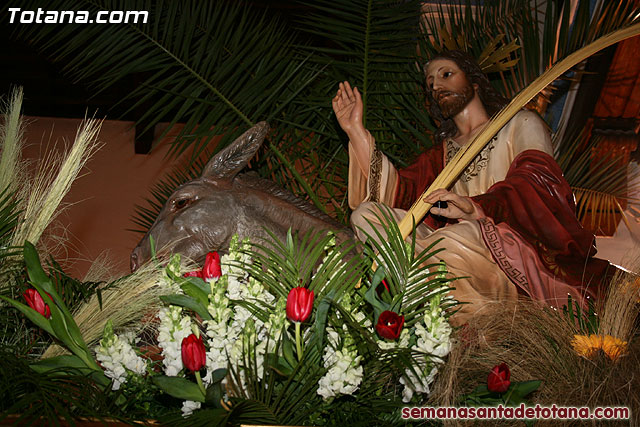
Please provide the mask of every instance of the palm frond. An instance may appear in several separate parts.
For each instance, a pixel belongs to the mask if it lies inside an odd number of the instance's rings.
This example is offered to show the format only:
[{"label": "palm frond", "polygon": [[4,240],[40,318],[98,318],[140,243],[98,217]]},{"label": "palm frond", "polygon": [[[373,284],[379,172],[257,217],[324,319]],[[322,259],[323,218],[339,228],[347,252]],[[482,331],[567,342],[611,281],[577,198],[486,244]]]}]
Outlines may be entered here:
[{"label": "palm frond", "polygon": [[427,131],[431,129],[430,122],[423,109],[409,108],[421,105],[424,99],[422,95],[422,73],[417,65],[415,42],[420,36],[419,28],[420,2],[376,1],[330,1],[324,0],[306,4],[310,10],[300,21],[301,31],[323,36],[330,40],[329,47],[316,47],[326,57],[317,56],[316,60],[332,64],[323,83],[321,98],[304,100],[312,105],[321,105],[331,114],[328,95],[335,93],[338,81],[349,80],[361,91],[364,107],[364,122],[384,151],[390,151],[393,157],[405,158],[420,152],[432,144]]},{"label": "palm frond", "polygon": [[[305,285],[314,291],[316,297],[314,326],[310,329],[302,360],[296,364],[290,373],[280,373],[276,356],[289,338],[289,332],[285,329],[275,347],[274,353],[265,356],[263,375],[258,373],[258,361],[248,356],[255,353],[246,350],[242,367],[232,367],[236,399],[232,399],[231,414],[242,408],[238,403],[250,401],[262,402],[263,416],[274,416],[280,423],[299,424],[309,422],[310,415],[318,412],[318,406],[327,407],[326,413],[317,419],[333,419],[330,413],[338,406],[345,411],[345,416],[356,407],[375,415],[373,419],[380,418],[381,408],[391,408],[389,401],[378,394],[382,388],[377,373],[381,373],[388,377],[390,368],[396,373],[403,372],[412,362],[405,352],[402,356],[384,357],[389,363],[381,363],[370,371],[367,400],[371,398],[370,404],[359,403],[354,406],[354,399],[349,396],[338,397],[330,403],[324,402],[317,393],[318,381],[327,370],[321,364],[322,350],[326,351],[323,339],[327,332],[327,327],[342,331],[342,325],[347,325],[358,343],[359,353],[367,360],[380,360],[378,347],[374,335],[352,318],[353,312],[342,307],[343,298],[350,300],[352,309],[362,309],[363,300],[354,287],[362,273],[362,262],[353,252],[352,244],[332,246],[332,236],[316,233],[299,236],[290,234],[284,243],[273,236],[262,244],[257,245],[249,252],[253,258],[253,264],[248,267],[252,276],[268,288],[278,299],[285,300],[291,288]],[[358,424],[373,418],[353,413],[347,417]],[[276,387],[277,383],[284,381],[284,387]],[[327,309],[325,314],[321,313],[323,305]],[[242,383],[247,383],[244,388],[238,387]],[[260,310],[260,306],[254,306],[254,310]],[[273,307],[266,307],[262,310],[269,310]]]},{"label": "palm frond", "polygon": [[[305,351],[302,358],[285,381],[281,379],[282,374],[276,371],[273,361],[275,355],[268,355],[272,361],[265,361],[263,379],[259,380],[257,359],[250,357],[256,353],[250,349],[255,347],[257,343],[244,343],[249,350],[242,352],[245,356],[241,367],[231,368],[235,392],[238,397],[231,399],[231,409],[230,418],[241,420],[251,420],[252,416],[257,417],[252,420],[253,424],[261,419],[268,423],[275,422],[288,425],[299,425],[304,423],[315,410],[315,406],[319,403],[319,397],[316,393],[317,384],[324,371],[321,364],[322,356],[314,346],[309,346]],[[244,390],[237,386],[244,381],[248,382]],[[283,385],[274,390],[277,380],[281,380]],[[276,348],[281,347],[279,342]]]},{"label": "palm frond", "polygon": [[172,193],[181,185],[200,176],[211,153],[205,150],[204,154],[192,161],[186,162],[176,167],[168,174],[155,184],[151,190],[151,197],[146,197],[146,205],[136,205],[132,221],[139,228],[128,230],[144,234],[150,229],[158,214]]},{"label": "palm frond", "polygon": [[[171,122],[165,134],[178,122],[184,123],[175,140],[171,152],[176,155],[193,146],[192,159],[198,158],[210,141],[221,135],[217,149],[222,149],[241,134],[246,127],[260,120],[275,121],[286,134],[292,132],[290,105],[300,92],[318,76],[318,69],[294,49],[292,32],[282,21],[239,2],[215,1],[161,2],[126,0],[80,1],[58,0],[48,6],[56,10],[86,10],[93,14],[101,10],[144,10],[151,16],[150,22],[102,27],[97,25],[69,26],[64,25],[45,28],[19,28],[15,36],[25,39],[63,65],[65,71],[75,79],[87,83],[96,91],[104,91],[116,84],[131,86],[131,78],[142,83],[131,88],[130,95],[121,101],[129,106],[129,110],[144,110],[138,123],[146,123],[146,130],[163,120]],[[154,205],[149,211],[139,212],[137,223],[148,223],[148,217],[157,214],[158,208]],[[23,4],[23,8],[37,7],[37,1]]]},{"label": "palm frond", "polygon": [[77,2],[60,0],[49,6],[58,10],[87,10],[93,13],[103,10],[146,10],[152,18],[147,24],[142,23],[123,25],[77,27],[63,25],[45,30],[20,28],[18,36],[49,53],[77,80],[88,82],[96,89],[104,90],[133,74],[143,73],[145,77],[141,85],[133,90],[127,101],[134,100],[131,109],[150,101],[141,120],[150,119],[150,127],[171,112],[171,125],[180,121],[187,122],[176,139],[175,151],[184,148],[185,138],[193,144],[197,136],[227,134],[241,125],[251,125],[258,119],[270,119],[277,110],[274,106],[288,91],[296,89],[309,75],[288,55],[292,37],[282,24],[240,3],[216,2],[87,1]]},{"label": "palm frond", "polygon": [[589,2],[579,1],[572,18],[571,13],[571,2],[546,0],[523,2],[515,0],[492,0],[479,5],[471,0],[461,0],[447,5],[440,5],[425,19],[425,31],[429,36],[421,48],[427,57],[443,49],[460,48],[479,58],[490,46],[495,46],[497,37],[504,38],[502,45],[505,54],[517,44],[521,48],[506,57],[512,66],[509,71],[501,70],[491,74],[495,86],[507,97],[512,97],[554,64],[578,49],[615,30],[631,24],[636,16],[632,2],[602,2],[591,12]]},{"label": "palm frond", "polygon": [[[429,308],[425,302],[439,294],[447,292],[450,288],[450,279],[446,279],[446,265],[438,261],[438,253],[445,249],[438,248],[439,239],[418,253],[416,249],[416,238],[414,232],[409,242],[404,241],[398,225],[388,208],[384,207],[380,212],[372,212],[383,227],[376,227],[371,220],[367,220],[373,230],[373,236],[363,229],[367,239],[367,243],[376,251],[372,256],[380,267],[384,269],[386,280],[392,295],[403,295],[402,310],[405,315],[405,325],[412,326]],[[453,305],[445,303],[441,307],[447,308]]]},{"label": "palm frond", "polygon": [[253,264],[243,266],[259,281],[277,297],[287,297],[291,289],[298,286],[305,286],[314,291],[318,300],[332,291],[339,295],[347,289],[355,287],[362,267],[353,242],[345,242],[332,248],[332,242],[335,238],[331,233],[309,232],[301,236],[289,232],[285,242],[280,241],[276,236],[267,230],[271,237],[260,243],[253,243],[254,248],[248,251],[248,255],[254,260]]},{"label": "palm frond", "polygon": [[596,135],[587,141],[582,131],[577,137],[571,138],[567,137],[562,145],[556,145],[556,157],[563,172],[575,195],[577,216],[584,226],[595,232],[615,229],[621,214],[624,219],[624,210],[621,204],[629,200],[628,193],[628,182],[632,182],[635,177],[629,175],[626,167],[622,167],[621,160],[598,150],[602,138]]},{"label": "palm frond", "polygon": [[62,375],[54,370],[44,373],[37,372],[32,369],[27,358],[18,356],[12,348],[7,346],[0,346],[0,364],[3,374],[0,378],[0,422],[15,424],[60,424],[63,420],[70,424],[81,417],[88,417],[104,421],[106,416],[112,420],[128,420],[115,403],[115,399],[88,377],[79,373]]},{"label": "palm frond", "polygon": [[299,46],[303,52],[311,52],[309,62],[322,67],[322,74],[310,85],[300,92],[283,111],[284,123],[291,125],[294,131],[287,128],[274,138],[270,150],[263,152],[259,165],[262,176],[268,176],[297,195],[308,198],[317,206],[345,224],[349,216],[346,193],[346,183],[348,163],[345,136],[336,123],[330,101],[339,81],[348,80],[359,88],[363,96],[366,124],[385,153],[399,165],[403,165],[432,144],[430,133],[432,129],[428,115],[423,107],[422,74],[416,62],[415,40],[420,37],[418,24],[420,13],[419,1],[332,1],[324,0],[316,2],[299,1],[304,14],[298,17],[297,28],[301,34],[311,36],[311,46]]}]

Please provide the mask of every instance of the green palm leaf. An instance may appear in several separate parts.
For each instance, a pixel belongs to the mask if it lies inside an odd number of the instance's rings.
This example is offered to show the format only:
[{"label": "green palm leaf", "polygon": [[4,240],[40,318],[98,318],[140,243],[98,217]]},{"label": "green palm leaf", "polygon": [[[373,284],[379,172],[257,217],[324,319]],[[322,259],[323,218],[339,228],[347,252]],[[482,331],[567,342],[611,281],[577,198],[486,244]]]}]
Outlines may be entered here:
[{"label": "green palm leaf", "polygon": [[500,71],[491,75],[497,88],[506,96],[512,97],[555,63],[581,47],[608,33],[631,23],[635,16],[633,2],[601,2],[592,12],[588,1],[578,2],[571,22],[571,1],[540,0],[533,2],[524,2],[516,0],[493,0],[483,2],[482,6],[477,6],[472,0],[460,0],[446,5],[440,5],[433,14],[428,14],[425,23],[425,32],[431,36],[425,39],[422,48],[427,57],[441,51],[443,47],[467,50],[477,57],[500,36],[504,38],[503,42],[495,46],[505,48],[511,43],[517,43],[521,49],[509,57],[520,60],[507,72]]},{"label": "green palm leaf", "polygon": [[273,234],[267,230],[271,237],[260,243],[253,243],[254,248],[248,251],[248,255],[254,260],[253,264],[244,266],[250,273],[276,296],[286,298],[293,287],[305,286],[314,291],[317,301],[332,292],[337,295],[342,295],[349,289],[353,289],[358,282],[362,268],[359,257],[355,254],[353,241],[340,244],[326,252],[335,238],[330,234],[317,233],[309,232],[301,236],[289,232],[287,240],[283,243]]},{"label": "green palm leaf", "polygon": [[322,83],[318,97],[304,101],[322,108],[332,120],[332,114],[329,97],[335,95],[338,81],[349,80],[361,91],[364,107],[364,122],[384,150],[390,152],[392,157],[405,157],[419,153],[423,148],[431,145],[431,140],[425,132],[431,128],[424,108],[415,108],[423,103],[422,74],[416,62],[416,41],[420,36],[419,28],[420,2],[412,1],[405,2],[360,0],[352,1],[335,1],[321,0],[306,4],[311,11],[299,20],[301,31],[325,37],[329,47],[316,47],[317,51],[326,55],[313,57],[318,62],[330,63],[326,78]]},{"label": "green palm leaf", "polygon": [[[215,149],[221,149],[238,136],[250,125],[260,120],[271,121],[274,126],[279,119],[285,119],[278,127],[287,134],[292,127],[285,116],[288,106],[301,90],[317,76],[318,70],[294,50],[292,33],[277,19],[236,2],[214,1],[201,2],[101,1],[80,1],[57,0],[47,6],[52,10],[86,10],[94,14],[101,10],[142,10],[150,12],[148,24],[19,26],[15,36],[25,39],[63,65],[65,71],[76,80],[88,83],[95,91],[104,91],[116,84],[133,86],[130,79],[141,81],[122,102],[128,102],[129,110],[144,109],[140,122],[147,123],[148,129],[163,119],[171,123],[184,122],[171,152],[175,155],[193,146],[192,158],[196,159],[214,137],[223,135]],[[153,205],[137,223],[148,223],[148,217],[157,213],[158,207]],[[21,7],[37,9],[38,2],[25,2]],[[167,195],[165,191],[154,205],[162,204]]]},{"label": "green palm leaf", "polygon": [[[75,424],[74,420],[88,417],[104,421],[105,417],[132,422],[128,415],[124,415],[116,404],[114,395],[106,392],[89,377],[79,372],[63,374],[59,371],[54,370],[43,373],[36,372],[31,368],[29,359],[16,355],[17,351],[7,346],[1,346],[0,351],[0,368],[4,374],[0,377],[0,422],[8,424],[46,424],[57,425],[63,423]],[[139,413],[132,416],[142,416]]]},{"label": "green palm leaf", "polygon": [[[438,247],[439,240],[435,241],[429,246],[418,252],[416,248],[416,234],[412,233],[410,242],[404,242],[399,227],[387,207],[382,212],[373,212],[378,222],[383,227],[374,227],[372,222],[367,220],[372,227],[373,235],[363,230],[367,238],[367,242],[373,249],[375,253],[371,255],[385,272],[384,276],[389,287],[391,295],[402,295],[402,311],[405,315],[405,325],[411,326],[430,308],[424,303],[437,295],[447,292],[450,288],[450,279],[445,279],[446,265],[433,261],[443,249]],[[449,302],[443,302],[442,307],[446,309],[452,307],[455,303]]]},{"label": "green palm leaf", "polygon": [[598,155],[597,147],[602,138],[596,135],[587,141],[583,132],[576,137],[567,137],[564,144],[556,146],[556,157],[563,172],[575,195],[576,201],[576,215],[585,227],[595,231],[614,228],[619,220],[615,215],[620,213],[625,220],[622,204],[628,199],[628,182],[633,181],[635,176],[628,176],[627,167],[621,167],[621,159],[606,156]]},{"label": "green palm leaf", "polygon": [[[70,25],[50,26],[46,28],[21,27],[18,35],[53,56],[74,79],[90,83],[94,89],[104,90],[134,75],[142,76],[142,82],[125,101],[132,102],[130,109],[144,105],[146,110],[140,120],[148,120],[151,126],[169,117],[172,125],[179,121],[187,123],[176,139],[174,150],[180,153],[189,143],[201,150],[211,137],[224,134],[229,141],[243,128],[259,120],[271,120],[282,107],[278,105],[293,91],[306,84],[313,73],[299,68],[299,62],[291,54],[291,36],[281,23],[238,3],[226,2],[181,2],[89,1],[75,2],[59,0],[47,6],[59,10],[88,10],[94,13],[100,10],[147,10],[150,17],[148,24],[107,25],[87,25],[80,27]],[[24,8],[36,6],[26,1]]]}]

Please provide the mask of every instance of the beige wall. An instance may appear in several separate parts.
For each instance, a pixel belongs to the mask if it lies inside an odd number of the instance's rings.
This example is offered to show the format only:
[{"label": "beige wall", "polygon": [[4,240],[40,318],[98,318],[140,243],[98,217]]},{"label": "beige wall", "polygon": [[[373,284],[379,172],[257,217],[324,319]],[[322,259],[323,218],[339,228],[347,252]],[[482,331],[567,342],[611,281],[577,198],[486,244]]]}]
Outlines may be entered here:
[{"label": "beige wall", "polygon": [[[165,158],[170,138],[166,138],[148,155],[135,155],[134,150],[134,135],[133,122],[107,120],[103,124],[98,138],[105,144],[88,163],[81,177],[74,184],[64,201],[74,204],[58,218],[59,224],[66,228],[68,235],[65,254],[59,256],[65,261],[69,275],[82,279],[95,258],[106,252],[118,275],[129,273],[129,255],[142,235],[126,230],[137,228],[131,219],[134,213],[136,204],[143,205],[145,197],[150,197],[150,190],[156,181],[160,179],[179,161]],[[23,153],[24,158],[40,159],[46,150],[63,150],[65,140],[67,146],[72,142],[81,120],[38,117],[25,117],[27,124],[25,131],[26,146]]]}]

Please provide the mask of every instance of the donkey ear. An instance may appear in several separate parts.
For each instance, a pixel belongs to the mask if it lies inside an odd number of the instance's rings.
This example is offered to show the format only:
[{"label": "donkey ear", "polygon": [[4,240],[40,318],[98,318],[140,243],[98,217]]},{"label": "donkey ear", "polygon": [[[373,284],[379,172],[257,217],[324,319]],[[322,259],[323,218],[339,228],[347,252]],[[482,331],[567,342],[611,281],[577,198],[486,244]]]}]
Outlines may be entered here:
[{"label": "donkey ear", "polygon": [[202,178],[207,178],[218,179],[225,178],[232,179],[239,171],[243,169],[262,144],[265,137],[269,130],[269,124],[263,121],[258,123],[248,130],[228,146],[213,157],[207,164],[203,170],[202,174]]}]

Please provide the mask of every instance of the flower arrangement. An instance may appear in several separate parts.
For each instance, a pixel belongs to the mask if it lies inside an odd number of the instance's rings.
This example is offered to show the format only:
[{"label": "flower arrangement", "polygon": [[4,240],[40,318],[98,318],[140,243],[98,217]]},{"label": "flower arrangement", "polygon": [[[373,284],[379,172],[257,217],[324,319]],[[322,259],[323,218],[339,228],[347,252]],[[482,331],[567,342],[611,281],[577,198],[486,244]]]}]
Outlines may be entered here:
[{"label": "flower arrangement", "polygon": [[[141,343],[134,327],[117,332],[108,321],[99,345],[91,352],[39,263],[34,247],[26,245],[25,254],[33,290],[25,294],[28,305],[9,301],[43,329],[51,334],[74,354],[39,361],[40,369],[68,369],[70,364],[92,374],[107,392],[156,402],[148,408],[164,408],[149,414],[157,418],[173,413],[170,408],[180,408],[180,415],[195,423],[199,419],[241,419],[251,413],[266,422],[332,424],[332,412],[343,410],[344,417],[354,416],[353,407],[380,411],[380,417],[399,417],[399,396],[404,402],[417,401],[429,393],[429,386],[451,345],[447,309],[451,303],[443,294],[449,287],[444,264],[396,266],[414,258],[412,243],[396,242],[406,260],[393,260],[387,255],[377,259],[382,266],[374,272],[367,271],[369,261],[363,261],[348,244],[337,245],[332,235],[308,235],[296,240],[290,233],[285,243],[275,239],[253,246],[234,237],[228,255],[209,254],[201,270],[185,272],[179,255],[174,255],[164,268],[160,285],[165,289],[164,306],[156,315],[156,332],[151,342]],[[375,250],[365,250],[365,254],[372,258]],[[428,252],[416,258],[426,260]],[[365,286],[355,286],[362,280]]]}]

